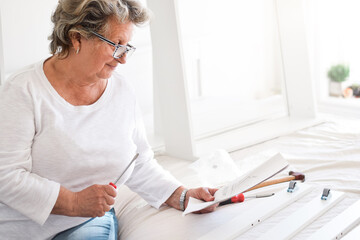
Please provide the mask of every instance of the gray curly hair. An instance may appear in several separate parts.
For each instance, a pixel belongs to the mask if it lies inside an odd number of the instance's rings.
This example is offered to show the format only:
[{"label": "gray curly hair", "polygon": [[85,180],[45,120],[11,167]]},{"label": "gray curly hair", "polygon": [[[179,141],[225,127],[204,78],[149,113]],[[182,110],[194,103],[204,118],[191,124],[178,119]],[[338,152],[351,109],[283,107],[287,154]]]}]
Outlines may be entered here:
[{"label": "gray curly hair", "polygon": [[150,18],[150,11],[144,7],[136,0],[59,0],[58,6],[53,14],[51,19],[54,24],[53,33],[49,36],[50,44],[50,51],[53,55],[57,54],[61,58],[65,58],[67,57],[72,46],[71,37],[73,34],[78,33],[87,38],[91,38],[94,36],[88,31],[94,31],[104,35],[108,29],[108,21],[111,17],[115,17],[120,23],[131,22],[138,26],[147,23]]}]

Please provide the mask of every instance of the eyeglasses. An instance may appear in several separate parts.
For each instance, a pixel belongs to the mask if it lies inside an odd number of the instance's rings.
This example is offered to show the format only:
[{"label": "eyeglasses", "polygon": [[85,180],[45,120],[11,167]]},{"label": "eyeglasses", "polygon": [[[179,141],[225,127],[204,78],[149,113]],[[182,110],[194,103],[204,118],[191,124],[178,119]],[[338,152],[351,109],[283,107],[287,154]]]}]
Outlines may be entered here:
[{"label": "eyeglasses", "polygon": [[99,34],[93,31],[89,31],[103,41],[115,47],[114,54],[113,52],[113,57],[116,59],[122,58],[122,57],[126,56],[127,59],[131,56],[136,49],[135,47],[129,44],[126,45],[116,44]]}]

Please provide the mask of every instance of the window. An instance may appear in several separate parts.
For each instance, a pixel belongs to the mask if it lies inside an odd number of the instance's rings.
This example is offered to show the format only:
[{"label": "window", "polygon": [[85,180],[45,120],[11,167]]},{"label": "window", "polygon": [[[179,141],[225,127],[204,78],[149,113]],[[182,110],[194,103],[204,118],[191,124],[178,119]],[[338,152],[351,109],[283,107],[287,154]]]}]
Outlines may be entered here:
[{"label": "window", "polygon": [[[316,84],[316,92],[318,97],[319,109],[323,111],[335,113],[353,112],[358,115],[360,104],[358,97],[360,97],[360,92],[357,86],[360,85],[360,70],[358,66],[360,65],[360,48],[359,44],[360,40],[360,32],[357,25],[360,21],[360,16],[358,13],[358,1],[354,0],[320,0],[314,1],[309,0],[305,1],[308,36],[308,40],[310,44],[309,50],[312,64],[312,75]],[[328,76],[330,69],[335,66],[342,68],[347,67],[350,69],[348,78],[338,78],[346,81],[343,82],[335,82],[330,80]],[[352,86],[352,90],[344,90]]]},{"label": "window", "polygon": [[220,2],[213,0],[183,0],[178,2],[179,19],[184,56],[184,63],[188,88],[190,99],[194,133],[195,137],[203,137],[257,122],[281,116],[287,115],[285,99],[282,91],[283,77],[279,36],[274,2],[266,0],[241,1],[237,0],[225,0]]},{"label": "window", "polygon": [[[309,67],[308,51],[305,39],[305,29],[302,2],[285,0],[269,1],[262,0],[248,1],[207,1],[147,0],[148,5],[153,11],[156,17],[151,24],[151,30],[153,53],[154,94],[159,100],[153,105],[161,111],[155,111],[155,117],[160,116],[166,151],[170,155],[182,158],[193,159],[216,148],[224,148],[230,151],[276,137],[313,124],[315,119],[315,111],[313,91]],[[219,58],[214,58],[214,51]]]}]

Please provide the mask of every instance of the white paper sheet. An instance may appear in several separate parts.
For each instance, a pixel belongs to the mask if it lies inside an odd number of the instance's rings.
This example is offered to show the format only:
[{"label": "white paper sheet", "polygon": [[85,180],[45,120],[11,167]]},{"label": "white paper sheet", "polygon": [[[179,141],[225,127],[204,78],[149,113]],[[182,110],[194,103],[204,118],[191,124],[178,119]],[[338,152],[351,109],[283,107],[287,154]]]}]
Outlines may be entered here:
[{"label": "white paper sheet", "polygon": [[270,178],[281,171],[285,169],[288,165],[285,159],[279,153],[274,156],[249,172],[238,178],[226,185],[222,187],[214,194],[215,200],[210,202],[205,202],[194,199],[190,197],[188,205],[183,214],[184,215],[189,213],[201,210],[207,207],[212,205],[226,200],[238,194],[243,192],[260,183]]},{"label": "white paper sheet", "polygon": [[189,168],[196,172],[199,179],[201,183],[201,185],[209,187],[216,187],[224,185],[229,182],[234,180],[240,176],[240,171],[234,161],[226,150],[222,149],[216,149],[208,155],[202,157],[196,161],[189,165]]}]

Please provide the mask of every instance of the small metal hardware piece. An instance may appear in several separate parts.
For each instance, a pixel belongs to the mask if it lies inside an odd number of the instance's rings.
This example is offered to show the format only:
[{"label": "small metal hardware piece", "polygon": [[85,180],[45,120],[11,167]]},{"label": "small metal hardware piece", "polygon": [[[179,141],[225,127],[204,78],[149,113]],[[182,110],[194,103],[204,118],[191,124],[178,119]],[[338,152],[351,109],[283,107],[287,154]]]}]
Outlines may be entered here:
[{"label": "small metal hardware piece", "polygon": [[327,200],[330,196],[330,189],[326,188],[324,188],[323,193],[321,197],[322,200]]},{"label": "small metal hardware piece", "polygon": [[292,193],[295,189],[296,185],[296,182],[294,181],[290,181],[289,184],[289,188],[288,186],[287,192],[288,192]]}]

